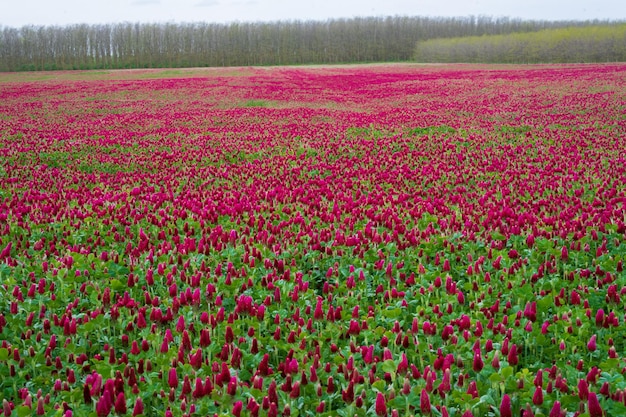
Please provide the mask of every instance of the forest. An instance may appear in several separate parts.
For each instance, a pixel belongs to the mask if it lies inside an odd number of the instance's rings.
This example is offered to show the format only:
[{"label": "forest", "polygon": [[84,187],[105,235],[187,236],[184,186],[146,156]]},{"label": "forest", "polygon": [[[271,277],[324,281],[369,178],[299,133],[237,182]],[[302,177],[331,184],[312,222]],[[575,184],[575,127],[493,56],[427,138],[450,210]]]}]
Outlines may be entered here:
[{"label": "forest", "polygon": [[[624,21],[552,21],[526,20],[502,17],[476,16],[448,18],[390,16],[312,21],[239,22],[223,24],[213,23],[118,23],[91,25],[0,27],[0,71],[148,68],[227,66],[255,66],[422,61],[522,62],[531,61],[624,61]],[[604,46],[601,54],[591,53],[596,44],[586,36],[597,33],[603,44],[613,42],[613,47]],[[553,54],[551,49],[567,46],[568,51]],[[559,42],[560,37],[571,38],[570,44]],[[541,51],[532,56],[528,55],[533,48]],[[552,45],[550,50],[545,50],[546,40]]]},{"label": "forest", "polygon": [[547,29],[536,32],[514,33],[496,35],[430,39],[418,43],[414,59],[420,62],[429,62],[448,63],[459,62],[482,63],[558,63],[603,62],[626,62],[626,24],[619,25],[596,25],[581,27],[571,27],[555,29]]}]

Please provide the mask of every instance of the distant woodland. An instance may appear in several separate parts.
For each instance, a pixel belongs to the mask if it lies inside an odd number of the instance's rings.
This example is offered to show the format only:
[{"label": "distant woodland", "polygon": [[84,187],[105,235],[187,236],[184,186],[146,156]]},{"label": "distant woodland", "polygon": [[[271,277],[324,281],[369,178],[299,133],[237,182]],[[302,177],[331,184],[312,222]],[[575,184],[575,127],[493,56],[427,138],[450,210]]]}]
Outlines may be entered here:
[{"label": "distant woodland", "polygon": [[445,63],[458,62],[483,63],[561,63],[584,62],[626,62],[626,24],[619,25],[597,25],[543,30],[536,32],[514,33],[495,35],[429,39],[417,43],[414,59],[421,62],[441,62]]},{"label": "distant woodland", "polygon": [[147,68],[180,67],[288,65],[382,62],[573,62],[626,61],[626,21],[538,21],[480,16],[452,18],[412,17],[395,16],[314,21],[281,21],[266,23],[217,23],[153,24],[127,23],[93,25],[0,27],[0,71]]}]

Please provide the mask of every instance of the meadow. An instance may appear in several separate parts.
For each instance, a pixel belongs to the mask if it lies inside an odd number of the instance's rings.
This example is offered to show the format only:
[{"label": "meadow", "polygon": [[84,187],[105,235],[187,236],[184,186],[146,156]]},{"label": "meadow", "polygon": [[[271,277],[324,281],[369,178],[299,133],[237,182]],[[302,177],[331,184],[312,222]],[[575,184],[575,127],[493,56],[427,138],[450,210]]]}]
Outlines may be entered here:
[{"label": "meadow", "polygon": [[626,64],[506,66],[397,64],[387,65],[0,73],[0,394],[3,416],[207,416],[500,416],[598,417],[626,415],[626,121]]}]

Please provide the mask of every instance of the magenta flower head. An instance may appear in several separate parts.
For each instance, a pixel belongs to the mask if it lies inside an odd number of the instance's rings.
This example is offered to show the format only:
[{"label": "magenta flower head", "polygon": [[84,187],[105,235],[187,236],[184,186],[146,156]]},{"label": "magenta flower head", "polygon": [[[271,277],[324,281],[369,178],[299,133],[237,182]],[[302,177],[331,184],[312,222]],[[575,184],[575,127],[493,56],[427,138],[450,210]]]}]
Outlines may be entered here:
[{"label": "magenta flower head", "polygon": [[37,402],[37,406],[36,413],[38,415],[44,415],[45,413],[44,402],[44,398],[42,397],[40,397]]},{"label": "magenta flower head", "polygon": [[598,309],[597,313],[596,311],[595,322],[598,327],[602,327],[604,322],[605,317],[605,313],[603,309]]},{"label": "magenta flower head", "polygon": [[382,393],[378,392],[377,395],[375,405],[375,411],[377,416],[382,417],[387,416],[387,409],[385,396]]},{"label": "magenta flower head", "polygon": [[588,384],[586,380],[584,379],[580,379],[578,383],[578,395],[580,400],[583,401],[588,398],[589,394]]},{"label": "magenta flower head", "polygon": [[604,413],[600,405],[599,401],[595,392],[590,392],[589,391],[587,403],[588,401],[588,410],[590,417],[603,417]]},{"label": "magenta flower head", "polygon": [[511,402],[510,396],[508,394],[504,394],[504,395],[501,401],[500,408],[500,417],[512,417]]},{"label": "magenta flower head", "polygon": [[121,415],[126,414],[127,410],[126,401],[124,394],[124,392],[121,392],[117,395],[116,400],[114,405],[114,409],[116,413],[121,414]]},{"label": "magenta flower head", "polygon": [[133,410],[133,412],[132,416],[138,416],[144,413],[144,406],[141,397],[138,397],[136,400]]},{"label": "magenta flower head", "polygon": [[100,397],[96,404],[96,413],[98,417],[105,417],[109,415],[112,409],[113,405],[113,404],[107,392],[104,395]]},{"label": "magenta flower head", "polygon": [[240,417],[243,407],[243,402],[241,401],[237,401],[233,404],[232,413],[235,417]]},{"label": "magenta flower head", "polygon": [[430,415],[431,413],[431,404],[429,394],[426,390],[427,389],[422,389],[420,397],[420,409],[423,415]]},{"label": "magenta flower head", "polygon": [[517,345],[513,344],[510,349],[507,356],[507,361],[508,361],[510,365],[516,365],[518,364],[518,360]]},{"label": "magenta flower head", "polygon": [[474,353],[473,365],[473,369],[475,372],[479,372],[483,369],[484,365],[484,363],[482,359],[481,355],[482,354],[478,351]]},{"label": "magenta flower head", "polygon": [[594,335],[592,335],[587,345],[588,350],[592,352],[593,352],[597,349],[597,345],[596,342],[597,337],[594,333]]},{"label": "magenta flower head", "polygon": [[533,404],[538,406],[543,404],[543,399],[544,401],[543,395],[543,391],[541,387],[542,386],[537,386],[533,395]]},{"label": "magenta flower head", "polygon": [[555,401],[551,410],[549,414],[549,417],[561,417],[561,405],[559,401]]},{"label": "magenta flower head", "polygon": [[268,412],[267,413],[268,417],[277,417],[278,415],[278,409],[276,403],[272,402],[273,403],[270,403]]},{"label": "magenta flower head", "polygon": [[172,388],[177,388],[179,383],[176,368],[172,368],[169,370],[168,379],[168,385]]}]

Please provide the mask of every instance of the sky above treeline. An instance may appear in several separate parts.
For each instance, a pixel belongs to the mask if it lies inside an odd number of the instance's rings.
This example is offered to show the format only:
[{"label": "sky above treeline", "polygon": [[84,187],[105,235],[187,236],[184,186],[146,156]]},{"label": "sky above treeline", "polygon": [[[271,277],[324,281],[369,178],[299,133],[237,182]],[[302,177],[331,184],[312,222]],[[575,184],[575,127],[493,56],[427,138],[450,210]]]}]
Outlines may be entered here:
[{"label": "sky above treeline", "polygon": [[27,25],[67,25],[81,23],[93,24],[126,22],[159,23],[207,22],[214,23],[275,21],[280,20],[324,20],[332,18],[342,18],[380,16],[421,16],[436,17],[481,16],[504,17],[540,20],[621,20],[626,19],[626,1],[622,0],[143,0],[142,0],[0,0],[0,27],[21,27]]}]

